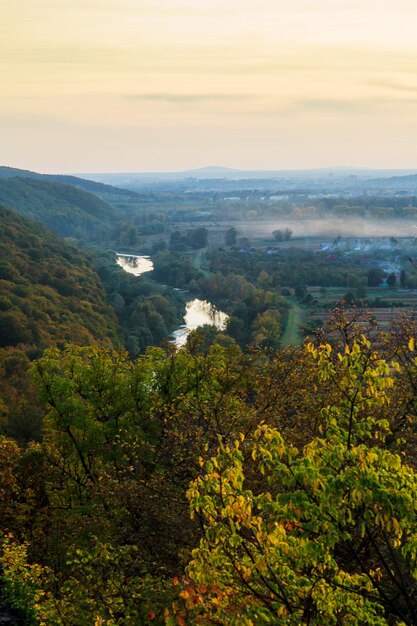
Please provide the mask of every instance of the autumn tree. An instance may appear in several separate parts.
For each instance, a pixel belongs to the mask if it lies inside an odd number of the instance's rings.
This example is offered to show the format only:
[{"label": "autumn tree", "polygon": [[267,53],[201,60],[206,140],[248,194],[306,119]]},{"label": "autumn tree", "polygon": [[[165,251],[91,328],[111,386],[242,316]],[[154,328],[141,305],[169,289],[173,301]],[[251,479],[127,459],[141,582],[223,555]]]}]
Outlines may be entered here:
[{"label": "autumn tree", "polygon": [[[22,448],[7,438],[0,439],[0,564],[9,604],[23,607],[33,622],[69,626],[102,620],[103,624],[147,624],[168,622],[236,624],[415,624],[416,467],[417,365],[414,346],[417,329],[412,319],[400,321],[391,332],[377,335],[369,316],[365,319],[375,344],[364,338],[358,310],[337,310],[325,329],[332,346],[323,337],[307,347],[245,354],[223,336],[200,343],[196,333],[187,348],[152,349],[135,361],[122,354],[98,347],[51,349],[31,367],[46,411],[42,442]],[[248,302],[255,311],[274,304],[273,296],[253,291]],[[165,302],[155,299],[155,307],[162,311]],[[190,520],[187,488],[193,516]],[[18,366],[13,358],[8,367]]]},{"label": "autumn tree", "polygon": [[[417,475],[401,456],[388,450],[385,442],[390,435],[388,413],[395,372],[401,369],[397,362],[386,363],[362,336],[334,359],[330,345],[308,348],[320,368],[320,376],[324,383],[337,375],[339,399],[323,408],[324,423],[321,432],[301,451],[287,443],[278,429],[262,423],[249,441],[242,435],[233,442],[221,440],[217,455],[202,464],[204,474],[192,483],[188,492],[192,513],[204,524],[205,534],[193,555],[181,595],[188,613],[197,622],[227,624],[350,624],[361,625],[416,624],[417,608],[416,595]],[[410,341],[409,350],[414,351],[414,342]]]}]

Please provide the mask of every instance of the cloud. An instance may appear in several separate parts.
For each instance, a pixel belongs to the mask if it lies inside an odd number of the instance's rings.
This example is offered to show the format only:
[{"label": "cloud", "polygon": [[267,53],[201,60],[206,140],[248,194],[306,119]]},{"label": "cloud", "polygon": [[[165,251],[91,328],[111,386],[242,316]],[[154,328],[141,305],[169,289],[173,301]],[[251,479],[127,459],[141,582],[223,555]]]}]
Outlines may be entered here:
[{"label": "cloud", "polygon": [[73,129],[79,125],[75,122],[68,121],[44,114],[31,113],[26,115],[13,113],[0,112],[0,127],[22,130],[27,129],[52,129],[56,130],[67,129]]},{"label": "cloud", "polygon": [[341,114],[358,113],[364,113],[369,115],[371,111],[382,107],[389,106],[416,105],[417,98],[397,98],[375,97],[367,98],[334,98],[300,99],[292,103],[286,112],[297,113],[317,112]]},{"label": "cloud", "polygon": [[158,102],[170,104],[186,103],[225,102],[231,102],[253,100],[255,96],[248,94],[213,93],[197,94],[165,93],[148,93],[146,94],[130,94],[125,97],[129,100],[132,100],[148,102]]},{"label": "cloud", "polygon": [[417,85],[402,84],[392,81],[385,80],[387,81],[374,81],[370,82],[370,85],[384,88],[395,92],[417,94]]},{"label": "cloud", "polygon": [[370,105],[373,104],[369,99],[361,100],[346,98],[348,99],[318,98],[316,99],[300,99],[294,103],[294,109],[310,112],[324,112],[347,113],[355,111],[368,110]]}]

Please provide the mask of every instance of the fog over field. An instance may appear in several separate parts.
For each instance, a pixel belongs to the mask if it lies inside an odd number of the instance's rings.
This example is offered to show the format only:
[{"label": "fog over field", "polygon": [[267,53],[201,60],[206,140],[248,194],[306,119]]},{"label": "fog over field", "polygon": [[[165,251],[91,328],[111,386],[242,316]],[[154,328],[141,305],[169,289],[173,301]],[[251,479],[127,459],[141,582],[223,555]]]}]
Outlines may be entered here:
[{"label": "fog over field", "polygon": [[327,238],[340,236],[351,237],[408,237],[417,235],[417,224],[409,220],[383,220],[383,221],[347,218],[341,219],[289,220],[281,219],[266,221],[246,221],[238,222],[234,225],[239,231],[240,236],[251,238],[269,237],[274,230],[280,229],[291,228],[293,232],[293,238],[304,237],[320,237]]}]

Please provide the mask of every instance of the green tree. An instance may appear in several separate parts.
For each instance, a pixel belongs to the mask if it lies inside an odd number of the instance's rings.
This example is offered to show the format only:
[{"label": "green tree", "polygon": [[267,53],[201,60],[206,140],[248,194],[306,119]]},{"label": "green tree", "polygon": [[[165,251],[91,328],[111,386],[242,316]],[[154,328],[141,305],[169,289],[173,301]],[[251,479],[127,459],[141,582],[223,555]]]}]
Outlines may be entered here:
[{"label": "green tree", "polygon": [[[256,386],[245,366],[241,352],[234,344],[225,349],[216,344],[203,352],[197,351],[153,349],[133,363],[127,356],[94,347],[85,348],[69,347],[64,353],[52,348],[33,367],[33,373],[48,411],[44,424],[44,440],[41,448],[49,471],[43,482],[46,492],[46,502],[38,505],[35,529],[27,531],[34,542],[30,552],[40,555],[36,561],[57,573],[58,580],[52,578],[46,587],[54,589],[54,597],[68,624],[85,623],[88,608],[96,610],[107,620],[116,612],[119,619],[114,624],[147,623],[136,618],[152,589],[157,589],[154,612],[169,604],[160,588],[172,588],[169,578],[183,576],[185,555],[197,541],[200,533],[198,525],[190,519],[185,493],[188,484],[199,472],[199,457],[205,449],[216,450],[218,432],[225,435],[247,429],[253,417],[252,410],[243,411],[247,389]],[[12,513],[17,504],[10,495],[6,510]],[[25,498],[17,493],[16,502]],[[219,338],[226,344],[228,338]]]},{"label": "green tree", "polygon": [[252,334],[251,338],[254,345],[258,347],[271,348],[277,348],[279,345],[279,340],[281,333],[281,316],[279,311],[275,309],[267,309],[267,310],[257,315],[252,325]]},{"label": "green tree", "polygon": [[192,513],[199,517],[205,528],[205,536],[193,553],[188,570],[189,579],[181,594],[190,617],[198,621],[224,624],[357,625],[415,624],[417,613],[416,587],[417,573],[417,475],[398,454],[388,451],[389,423],[384,414],[394,382],[391,373],[401,366],[383,361],[362,336],[335,359],[329,345],[307,348],[318,364],[322,383],[337,378],[339,397],[337,403],[329,403],[323,410],[324,421],[322,432],[300,451],[287,443],[279,431],[263,423],[249,441],[242,435],[232,443],[222,440],[217,455],[203,464],[203,475],[192,483],[188,492]]},{"label": "green tree", "polygon": [[193,229],[189,229],[186,236],[188,245],[194,249],[198,249],[203,248],[207,246],[208,236],[208,230],[203,227]]},{"label": "green tree", "polygon": [[235,227],[231,227],[226,231],[225,238],[225,242],[226,246],[231,246],[236,244],[238,232],[236,228]]},{"label": "green tree", "polygon": [[377,287],[380,285],[384,278],[385,274],[383,270],[377,267],[376,268],[372,268],[368,271],[368,275],[367,279],[369,288],[370,287]]},{"label": "green tree", "polygon": [[259,274],[256,281],[258,287],[265,290],[271,288],[272,284],[272,278],[270,274],[263,270]]}]

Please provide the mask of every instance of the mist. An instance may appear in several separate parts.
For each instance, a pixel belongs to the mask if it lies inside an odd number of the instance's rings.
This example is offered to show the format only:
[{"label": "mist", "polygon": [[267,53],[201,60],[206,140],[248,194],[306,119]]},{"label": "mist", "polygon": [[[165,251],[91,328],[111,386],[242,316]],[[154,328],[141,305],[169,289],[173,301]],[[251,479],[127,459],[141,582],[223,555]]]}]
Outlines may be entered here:
[{"label": "mist", "polygon": [[417,224],[409,220],[394,219],[390,220],[383,220],[356,219],[347,217],[342,219],[315,219],[303,220],[279,219],[267,221],[244,221],[233,224],[239,230],[239,235],[251,239],[272,237],[273,230],[289,228],[294,232],[290,244],[300,237],[334,238],[339,236],[364,238],[375,237],[412,237],[417,236]]}]

